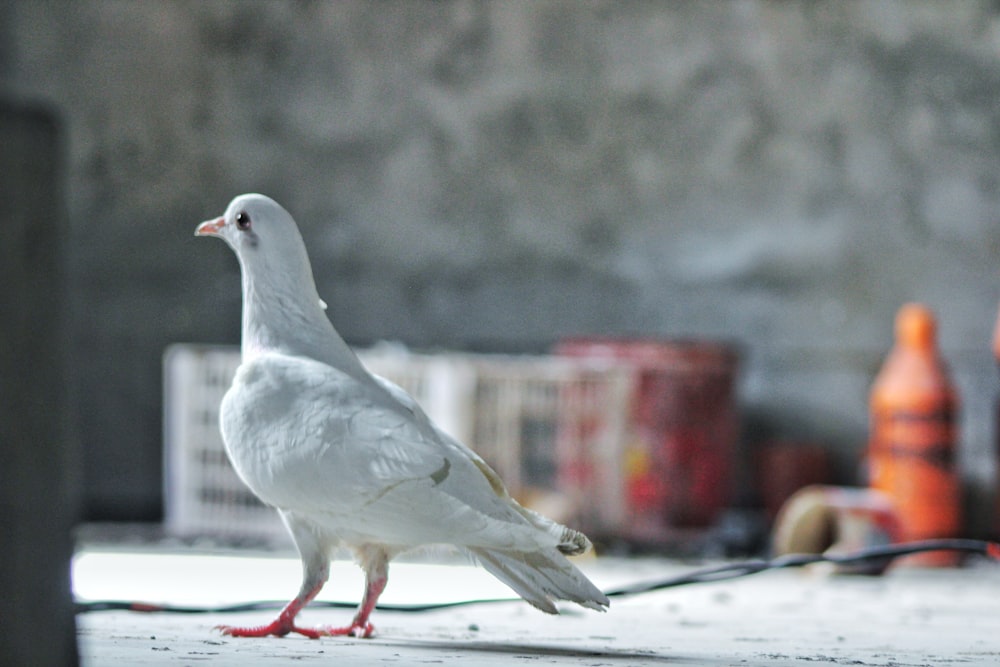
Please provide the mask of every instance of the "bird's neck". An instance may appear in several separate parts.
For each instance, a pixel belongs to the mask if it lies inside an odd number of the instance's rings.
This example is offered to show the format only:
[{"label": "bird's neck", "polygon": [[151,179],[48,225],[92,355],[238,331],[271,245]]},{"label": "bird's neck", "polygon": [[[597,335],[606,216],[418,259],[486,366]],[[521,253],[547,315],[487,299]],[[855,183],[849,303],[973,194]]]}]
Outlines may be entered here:
[{"label": "bird's neck", "polygon": [[268,273],[266,283],[258,284],[243,270],[242,358],[244,363],[264,352],[275,351],[316,359],[349,372],[360,365],[354,353],[335,330],[323,309],[311,276],[291,276],[280,273]]}]

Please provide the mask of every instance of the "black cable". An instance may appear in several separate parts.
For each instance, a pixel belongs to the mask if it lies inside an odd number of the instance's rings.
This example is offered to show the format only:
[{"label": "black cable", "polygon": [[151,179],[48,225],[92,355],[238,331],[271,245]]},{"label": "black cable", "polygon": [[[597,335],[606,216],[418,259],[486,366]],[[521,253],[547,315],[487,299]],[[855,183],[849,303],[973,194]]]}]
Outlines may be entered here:
[{"label": "black cable", "polygon": [[[76,613],[82,613],[102,611],[130,611],[146,613],[159,612],[182,614],[221,613],[234,613],[282,609],[288,601],[259,601],[226,605],[186,606],[182,605],[160,604],[115,600],[76,602]],[[377,609],[385,611],[420,612],[474,604],[483,604],[518,601],[518,597],[466,600],[437,603],[407,604],[378,604]],[[313,600],[307,605],[311,609],[325,608],[330,609],[355,609],[358,603],[317,600]]]},{"label": "black cable", "polygon": [[604,593],[610,597],[619,597],[649,592],[684,585],[722,581],[747,576],[768,570],[798,567],[824,562],[840,565],[852,565],[892,560],[902,556],[935,551],[948,551],[981,555],[990,558],[1000,560],[1000,544],[979,540],[957,539],[938,539],[868,547],[851,553],[790,554],[770,559],[755,559],[705,568],[667,579],[615,588]]},{"label": "black cable", "polygon": [[[751,575],[768,570],[798,567],[824,562],[839,565],[855,565],[865,563],[887,562],[902,556],[935,551],[947,551],[980,555],[1000,561],[1000,544],[981,540],[961,539],[938,539],[869,547],[845,554],[826,553],[820,554],[790,554],[769,559],[754,559],[700,569],[674,577],[615,588],[604,592],[609,597],[624,597],[691,584],[723,581]],[[76,603],[76,613],[118,610],[188,614],[205,613],[231,613],[277,609],[281,608],[287,603],[278,601],[263,601],[217,606],[190,606],[106,600]],[[379,604],[377,608],[384,611],[422,612],[469,605],[514,601],[518,598],[496,598],[420,604]],[[355,608],[355,603],[326,601],[312,601],[309,608]]]}]

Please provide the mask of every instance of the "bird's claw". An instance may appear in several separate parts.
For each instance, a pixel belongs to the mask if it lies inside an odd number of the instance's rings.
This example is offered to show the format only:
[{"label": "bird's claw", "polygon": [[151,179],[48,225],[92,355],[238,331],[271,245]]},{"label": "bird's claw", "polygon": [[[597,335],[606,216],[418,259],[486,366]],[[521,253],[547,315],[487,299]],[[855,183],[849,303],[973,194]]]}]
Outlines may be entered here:
[{"label": "bird's claw", "polygon": [[322,636],[348,636],[358,638],[372,638],[375,633],[374,625],[370,622],[360,623],[356,622],[347,627],[307,628],[284,622],[280,619],[267,625],[252,627],[239,627],[227,625],[218,625],[214,627],[224,635],[234,637],[265,637],[270,636],[283,637],[290,633],[296,633],[311,639],[317,639]]},{"label": "bird's claw", "polygon": [[267,625],[252,627],[240,627],[225,625],[218,625],[214,627],[224,635],[234,637],[264,637],[271,636],[282,637],[290,633],[297,633],[311,639],[318,639],[324,632],[308,628],[300,627],[290,623],[283,623],[280,619]]},{"label": "bird's claw", "polygon": [[367,621],[363,623],[354,622],[350,626],[342,627],[331,627],[320,630],[321,634],[332,636],[348,636],[358,638],[372,638],[375,634],[375,626],[370,622]]}]

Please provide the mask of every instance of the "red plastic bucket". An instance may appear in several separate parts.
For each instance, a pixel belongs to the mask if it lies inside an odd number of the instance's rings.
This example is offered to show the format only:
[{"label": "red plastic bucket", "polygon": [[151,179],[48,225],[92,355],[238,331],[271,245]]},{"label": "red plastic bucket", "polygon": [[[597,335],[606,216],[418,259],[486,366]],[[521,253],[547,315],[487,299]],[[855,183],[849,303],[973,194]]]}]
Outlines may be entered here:
[{"label": "red plastic bucket", "polygon": [[555,352],[565,356],[622,362],[635,369],[635,383],[628,433],[621,467],[628,511],[627,525],[622,527],[625,536],[660,537],[667,528],[703,527],[711,524],[730,502],[733,489],[733,468],[738,425],[734,386],[738,357],[734,348],[726,344],[695,340],[605,339],[571,339],[558,343]]}]

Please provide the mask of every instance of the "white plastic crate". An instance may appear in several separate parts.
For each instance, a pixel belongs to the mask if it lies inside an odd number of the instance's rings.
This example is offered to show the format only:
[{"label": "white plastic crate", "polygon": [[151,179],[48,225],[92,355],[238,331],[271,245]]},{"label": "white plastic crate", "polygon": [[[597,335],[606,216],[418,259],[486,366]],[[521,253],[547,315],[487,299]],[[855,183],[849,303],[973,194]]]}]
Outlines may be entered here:
[{"label": "white plastic crate", "polygon": [[473,432],[469,444],[499,472],[513,496],[557,520],[572,523],[575,527],[597,533],[613,533],[625,518],[626,510],[622,464],[633,381],[631,368],[562,357],[506,357],[485,355],[470,358],[475,370]]},{"label": "white plastic crate", "polygon": [[240,362],[239,348],[195,345],[172,345],[164,355],[164,468],[165,528],[171,534],[185,536],[207,535],[235,539],[252,539],[285,542],[289,540],[276,511],[261,504],[236,475],[225,453],[219,428],[219,406]]},{"label": "white plastic crate", "polygon": [[[622,449],[625,441],[632,377],[629,369],[604,365],[598,368],[585,361],[564,358],[450,354],[417,355],[390,345],[358,352],[367,368],[405,388],[443,430],[472,447],[499,472],[514,496],[559,518],[598,532],[612,531],[623,520],[625,511],[621,475]],[[275,511],[261,504],[236,476],[224,452],[218,425],[218,407],[239,363],[239,350],[233,347],[173,345],[165,353],[165,523],[169,533],[184,536],[211,535],[237,540],[263,540],[287,543],[288,537]]]},{"label": "white plastic crate", "polygon": [[[165,527],[169,533],[181,536],[211,535],[234,540],[259,540],[286,544],[289,539],[277,513],[260,502],[239,479],[227,458],[221,438],[218,409],[241,360],[238,347],[177,344],[167,348],[164,360],[164,411]],[[459,438],[467,437],[468,425],[461,419],[466,412],[453,407],[461,373],[447,358],[411,355],[392,346],[384,345],[359,355],[370,370],[390,379],[411,394],[446,431]]]},{"label": "white plastic crate", "polygon": [[229,347],[174,345],[167,349],[164,359],[164,509],[166,528],[170,533],[182,535],[219,534],[234,537],[268,538],[280,534],[281,522],[270,509],[264,507],[236,475],[226,456],[219,430],[219,405],[240,363],[239,349]]}]

